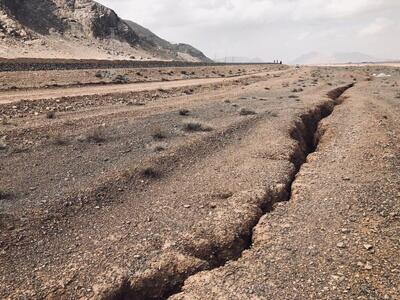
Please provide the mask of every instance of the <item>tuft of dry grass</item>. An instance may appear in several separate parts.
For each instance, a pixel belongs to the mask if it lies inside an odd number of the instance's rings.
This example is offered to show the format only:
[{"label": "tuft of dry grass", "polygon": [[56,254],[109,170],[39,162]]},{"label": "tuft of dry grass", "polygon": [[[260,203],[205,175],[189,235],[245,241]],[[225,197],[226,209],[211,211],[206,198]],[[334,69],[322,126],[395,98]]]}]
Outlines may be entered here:
[{"label": "tuft of dry grass", "polygon": [[98,127],[88,132],[85,137],[85,140],[88,142],[100,143],[105,141],[106,139],[105,135],[104,130],[102,127]]},{"label": "tuft of dry grass", "polygon": [[55,133],[51,138],[52,143],[55,145],[63,146],[68,144],[69,143],[69,139],[61,134],[62,133]]},{"label": "tuft of dry grass", "polygon": [[188,121],[183,124],[183,128],[185,131],[192,132],[204,132],[211,131],[212,129],[211,127],[204,124],[200,122],[196,121]]},{"label": "tuft of dry grass", "polygon": [[164,145],[155,145],[153,148],[154,152],[161,152],[166,150],[166,146]]},{"label": "tuft of dry grass", "polygon": [[160,128],[156,128],[155,130],[154,128],[152,135],[153,139],[158,140],[166,139],[167,137],[167,133]]},{"label": "tuft of dry grass", "polygon": [[1,120],[1,124],[5,126],[8,125],[12,124],[11,123],[7,117],[5,115]]},{"label": "tuft of dry grass", "polygon": [[148,178],[155,179],[160,177],[161,175],[157,170],[152,167],[145,167],[141,172],[141,176]]},{"label": "tuft of dry grass", "polygon": [[239,111],[239,113],[241,116],[254,115],[256,114],[256,112],[252,110],[245,108],[241,108]]},{"label": "tuft of dry grass", "polygon": [[184,116],[188,116],[190,112],[189,110],[185,109],[180,109],[179,111],[179,115]]},{"label": "tuft of dry grass", "polygon": [[49,119],[53,119],[57,116],[56,115],[55,111],[48,111],[46,114],[46,118]]},{"label": "tuft of dry grass", "polygon": [[11,193],[6,191],[2,189],[0,189],[0,200],[5,199],[7,199],[11,197]]},{"label": "tuft of dry grass", "polygon": [[1,138],[0,139],[0,150],[6,150],[7,148],[7,144],[5,140],[5,137]]}]

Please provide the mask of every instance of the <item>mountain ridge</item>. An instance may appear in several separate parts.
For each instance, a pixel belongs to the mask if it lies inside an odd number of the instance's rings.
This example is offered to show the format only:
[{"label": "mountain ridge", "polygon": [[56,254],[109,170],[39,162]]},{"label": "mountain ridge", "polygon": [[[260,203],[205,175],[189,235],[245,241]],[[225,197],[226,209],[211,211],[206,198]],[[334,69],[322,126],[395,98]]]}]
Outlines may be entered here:
[{"label": "mountain ridge", "polygon": [[[85,58],[110,59],[159,60],[205,61],[211,61],[200,51],[190,46],[185,49],[175,48],[167,49],[156,47],[139,35],[144,31],[135,32],[127,22],[119,17],[113,10],[92,0],[0,0],[0,56],[12,58],[18,57],[59,58]],[[148,30],[147,35],[157,36]],[[178,52],[187,50],[183,53]]]}]

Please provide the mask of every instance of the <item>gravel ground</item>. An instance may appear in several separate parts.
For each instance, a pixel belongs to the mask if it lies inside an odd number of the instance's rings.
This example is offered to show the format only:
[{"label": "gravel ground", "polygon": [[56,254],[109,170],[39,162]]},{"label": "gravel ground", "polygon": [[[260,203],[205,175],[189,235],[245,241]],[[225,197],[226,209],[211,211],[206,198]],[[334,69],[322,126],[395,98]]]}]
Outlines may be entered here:
[{"label": "gravel ground", "polygon": [[[386,68],[390,78],[371,78],[374,69],[348,67],[340,68],[318,68],[291,69],[252,79],[245,78],[227,83],[209,83],[189,89],[171,88],[158,92],[156,100],[150,94],[126,92],[99,95],[21,102],[10,112],[8,104],[0,105],[3,115],[0,133],[0,297],[7,299],[164,299],[170,296],[177,299],[286,299],[323,298],[396,299],[398,287],[398,210],[399,206],[398,137],[399,126],[398,69]],[[72,110],[55,109],[55,115],[49,115],[44,105],[65,105],[70,100]],[[357,83],[337,99],[350,83]]]}]

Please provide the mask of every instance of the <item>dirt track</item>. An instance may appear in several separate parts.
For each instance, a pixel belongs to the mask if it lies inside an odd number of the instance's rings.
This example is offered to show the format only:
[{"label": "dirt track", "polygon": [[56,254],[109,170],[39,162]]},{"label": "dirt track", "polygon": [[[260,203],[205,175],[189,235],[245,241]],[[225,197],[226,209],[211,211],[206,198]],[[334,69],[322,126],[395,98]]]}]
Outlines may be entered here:
[{"label": "dirt track", "polygon": [[184,87],[220,83],[255,77],[259,77],[266,76],[266,74],[279,74],[283,71],[275,71],[270,73],[266,72],[255,73],[250,75],[234,76],[230,78],[207,78],[195,79],[177,80],[165,82],[134,83],[124,84],[115,84],[99,85],[75,87],[70,87],[47,89],[24,90],[20,91],[10,91],[0,92],[0,104],[7,104],[25,100],[54,99],[56,98],[95,95],[104,95],[109,94],[146,91],[150,91],[162,89],[180,88]]},{"label": "dirt track", "polygon": [[[164,299],[171,296],[175,299],[322,299],[397,299],[399,295],[399,189],[400,71],[394,67],[385,69],[391,78],[370,78],[373,68],[342,68],[306,68],[299,70],[268,70],[271,75],[243,76],[233,79],[196,79],[185,81],[140,84],[155,88],[159,93],[141,91],[136,84],[100,87],[110,95],[94,94],[93,86],[65,89],[64,98],[44,100],[32,95],[42,92],[36,89],[27,94],[33,100],[0,105],[0,111],[7,117],[0,126],[0,233],[0,298],[59,299]],[[56,114],[46,119],[49,105]]]}]

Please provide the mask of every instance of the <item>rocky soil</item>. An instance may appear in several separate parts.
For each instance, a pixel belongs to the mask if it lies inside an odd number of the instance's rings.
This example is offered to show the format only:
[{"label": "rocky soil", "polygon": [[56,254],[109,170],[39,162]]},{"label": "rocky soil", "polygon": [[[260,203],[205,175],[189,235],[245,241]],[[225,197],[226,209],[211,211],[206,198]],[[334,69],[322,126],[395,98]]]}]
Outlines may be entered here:
[{"label": "rocky soil", "polygon": [[[1,122],[0,131],[0,299],[211,299],[399,299],[399,191],[400,69],[387,67],[320,67],[296,69],[261,65],[246,70],[255,74],[243,75],[235,66],[231,68],[234,77],[204,78],[192,87],[189,78],[174,77],[168,82],[121,84],[118,92],[112,84],[98,84],[99,91],[109,89],[109,93],[87,94],[94,87],[90,79],[79,87],[80,95],[39,98],[37,79],[17,82],[16,91],[4,90],[0,92],[0,99],[5,99],[23,87],[28,95],[26,100],[15,98],[12,103],[0,102]],[[64,71],[53,71],[41,84],[53,77],[67,85],[72,77],[83,78],[96,71],[76,70],[71,77]],[[131,85],[168,84],[161,90],[132,90]],[[149,70],[148,79],[163,80],[156,70]],[[195,75],[211,74],[215,68],[202,67]],[[378,78],[371,75],[383,70],[390,77]],[[217,72],[226,74],[231,69],[227,66]],[[40,87],[44,93],[57,89]]]}]

